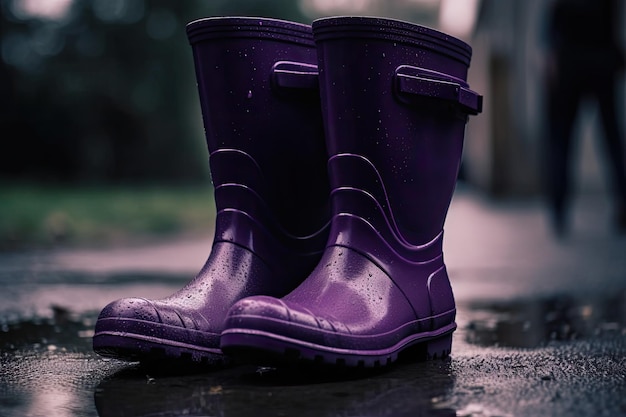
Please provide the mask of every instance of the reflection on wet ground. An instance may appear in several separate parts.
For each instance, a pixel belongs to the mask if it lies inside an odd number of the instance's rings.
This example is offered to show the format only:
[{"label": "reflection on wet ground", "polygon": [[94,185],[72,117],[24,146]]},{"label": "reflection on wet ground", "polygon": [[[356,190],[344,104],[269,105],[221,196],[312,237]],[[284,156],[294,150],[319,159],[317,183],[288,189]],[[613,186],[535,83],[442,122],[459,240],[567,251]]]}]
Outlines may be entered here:
[{"label": "reflection on wet ground", "polygon": [[3,353],[25,350],[37,350],[56,351],[60,345],[66,350],[65,346],[72,346],[78,351],[87,351],[91,349],[91,338],[93,334],[93,327],[94,321],[92,317],[79,316],[60,306],[52,306],[53,316],[49,318],[38,318],[1,324],[0,339],[0,347]]},{"label": "reflection on wet ground", "polygon": [[529,348],[544,346],[552,341],[568,341],[601,336],[606,333],[626,335],[626,290],[609,294],[592,296],[586,298],[560,295],[542,298],[495,303],[475,303],[470,305],[470,316],[466,334],[466,342],[483,346],[499,346]]},{"label": "reflection on wet ground", "polygon": [[[406,364],[378,374],[362,374],[357,376],[290,373],[276,370],[243,367],[195,376],[153,378],[138,369],[128,369],[112,375],[97,386],[95,393],[95,404],[100,416],[139,415],[250,415],[251,411],[257,416],[276,415],[324,416],[345,415],[442,416],[456,416],[455,410],[437,406],[436,399],[447,395],[453,384],[448,360],[426,363]],[[138,391],[142,396],[142,401],[135,400]]]}]

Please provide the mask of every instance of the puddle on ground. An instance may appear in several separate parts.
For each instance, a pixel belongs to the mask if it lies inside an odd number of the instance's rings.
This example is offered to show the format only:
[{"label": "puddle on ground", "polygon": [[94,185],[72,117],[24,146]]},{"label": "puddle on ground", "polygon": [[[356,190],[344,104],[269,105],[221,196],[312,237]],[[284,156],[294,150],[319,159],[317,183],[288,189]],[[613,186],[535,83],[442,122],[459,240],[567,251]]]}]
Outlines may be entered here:
[{"label": "puddle on ground", "polygon": [[92,351],[91,342],[93,334],[93,328],[95,321],[95,313],[79,315],[59,306],[51,306],[52,317],[40,317],[11,321],[0,318],[0,351],[6,353],[19,351],[52,352],[57,350],[88,353]]},{"label": "puddle on ground", "polygon": [[469,306],[469,322],[465,330],[467,343],[483,346],[496,346],[526,348],[540,347],[555,341],[568,341],[626,334],[626,289],[610,294],[578,297],[559,295],[549,297],[509,302],[477,303]]}]

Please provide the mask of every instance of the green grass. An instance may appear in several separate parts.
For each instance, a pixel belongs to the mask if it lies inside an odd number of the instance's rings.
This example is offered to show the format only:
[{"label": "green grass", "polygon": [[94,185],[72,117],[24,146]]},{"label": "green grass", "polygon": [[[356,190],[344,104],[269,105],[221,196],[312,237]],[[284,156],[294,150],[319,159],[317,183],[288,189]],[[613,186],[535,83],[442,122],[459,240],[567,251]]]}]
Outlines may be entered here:
[{"label": "green grass", "polygon": [[152,187],[73,187],[30,185],[0,185],[0,250],[68,246],[101,246],[122,244],[175,235],[206,235],[212,233],[215,212],[212,188],[208,186],[182,187],[173,186],[164,188]]}]

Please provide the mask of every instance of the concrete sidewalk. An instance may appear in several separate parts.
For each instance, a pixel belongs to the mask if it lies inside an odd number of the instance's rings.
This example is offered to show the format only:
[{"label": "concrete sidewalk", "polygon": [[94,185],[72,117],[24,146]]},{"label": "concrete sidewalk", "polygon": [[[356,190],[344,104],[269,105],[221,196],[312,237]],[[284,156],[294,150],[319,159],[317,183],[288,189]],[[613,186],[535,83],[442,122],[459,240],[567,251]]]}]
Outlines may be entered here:
[{"label": "concrete sidewalk", "polygon": [[451,205],[445,228],[444,252],[458,299],[465,300],[517,298],[566,292],[586,293],[600,291],[612,291],[623,288],[626,283],[626,235],[618,235],[612,226],[612,213],[610,201],[605,194],[590,194],[578,196],[573,203],[570,230],[566,238],[558,239],[552,234],[546,209],[540,199],[497,202],[469,190],[459,189]]},{"label": "concrete sidewalk", "polygon": [[425,363],[400,363],[385,372],[347,381],[330,375],[326,378],[288,375],[272,370],[237,368],[186,376],[154,376],[126,363],[100,358],[91,351],[91,337],[95,317],[103,306],[115,299],[128,296],[163,297],[178,289],[201,268],[210,250],[211,238],[163,242],[141,247],[0,254],[0,416],[251,415],[345,416],[349,415],[436,416],[626,416],[626,236],[616,236],[610,229],[610,205],[606,196],[581,196],[576,200],[570,237],[560,242],[552,237],[541,201],[494,202],[468,189],[458,188],[447,218],[444,251],[458,305],[458,329],[454,334],[452,359]]}]

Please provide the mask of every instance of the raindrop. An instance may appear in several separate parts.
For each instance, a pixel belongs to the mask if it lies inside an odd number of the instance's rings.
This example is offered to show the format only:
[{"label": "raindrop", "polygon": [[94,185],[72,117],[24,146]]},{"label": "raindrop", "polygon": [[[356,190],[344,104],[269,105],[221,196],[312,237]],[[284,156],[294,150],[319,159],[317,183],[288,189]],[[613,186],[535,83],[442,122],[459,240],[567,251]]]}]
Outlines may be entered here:
[{"label": "raindrop", "polygon": [[248,90],[247,94],[247,98],[250,99],[251,99],[253,94],[251,90]]}]

